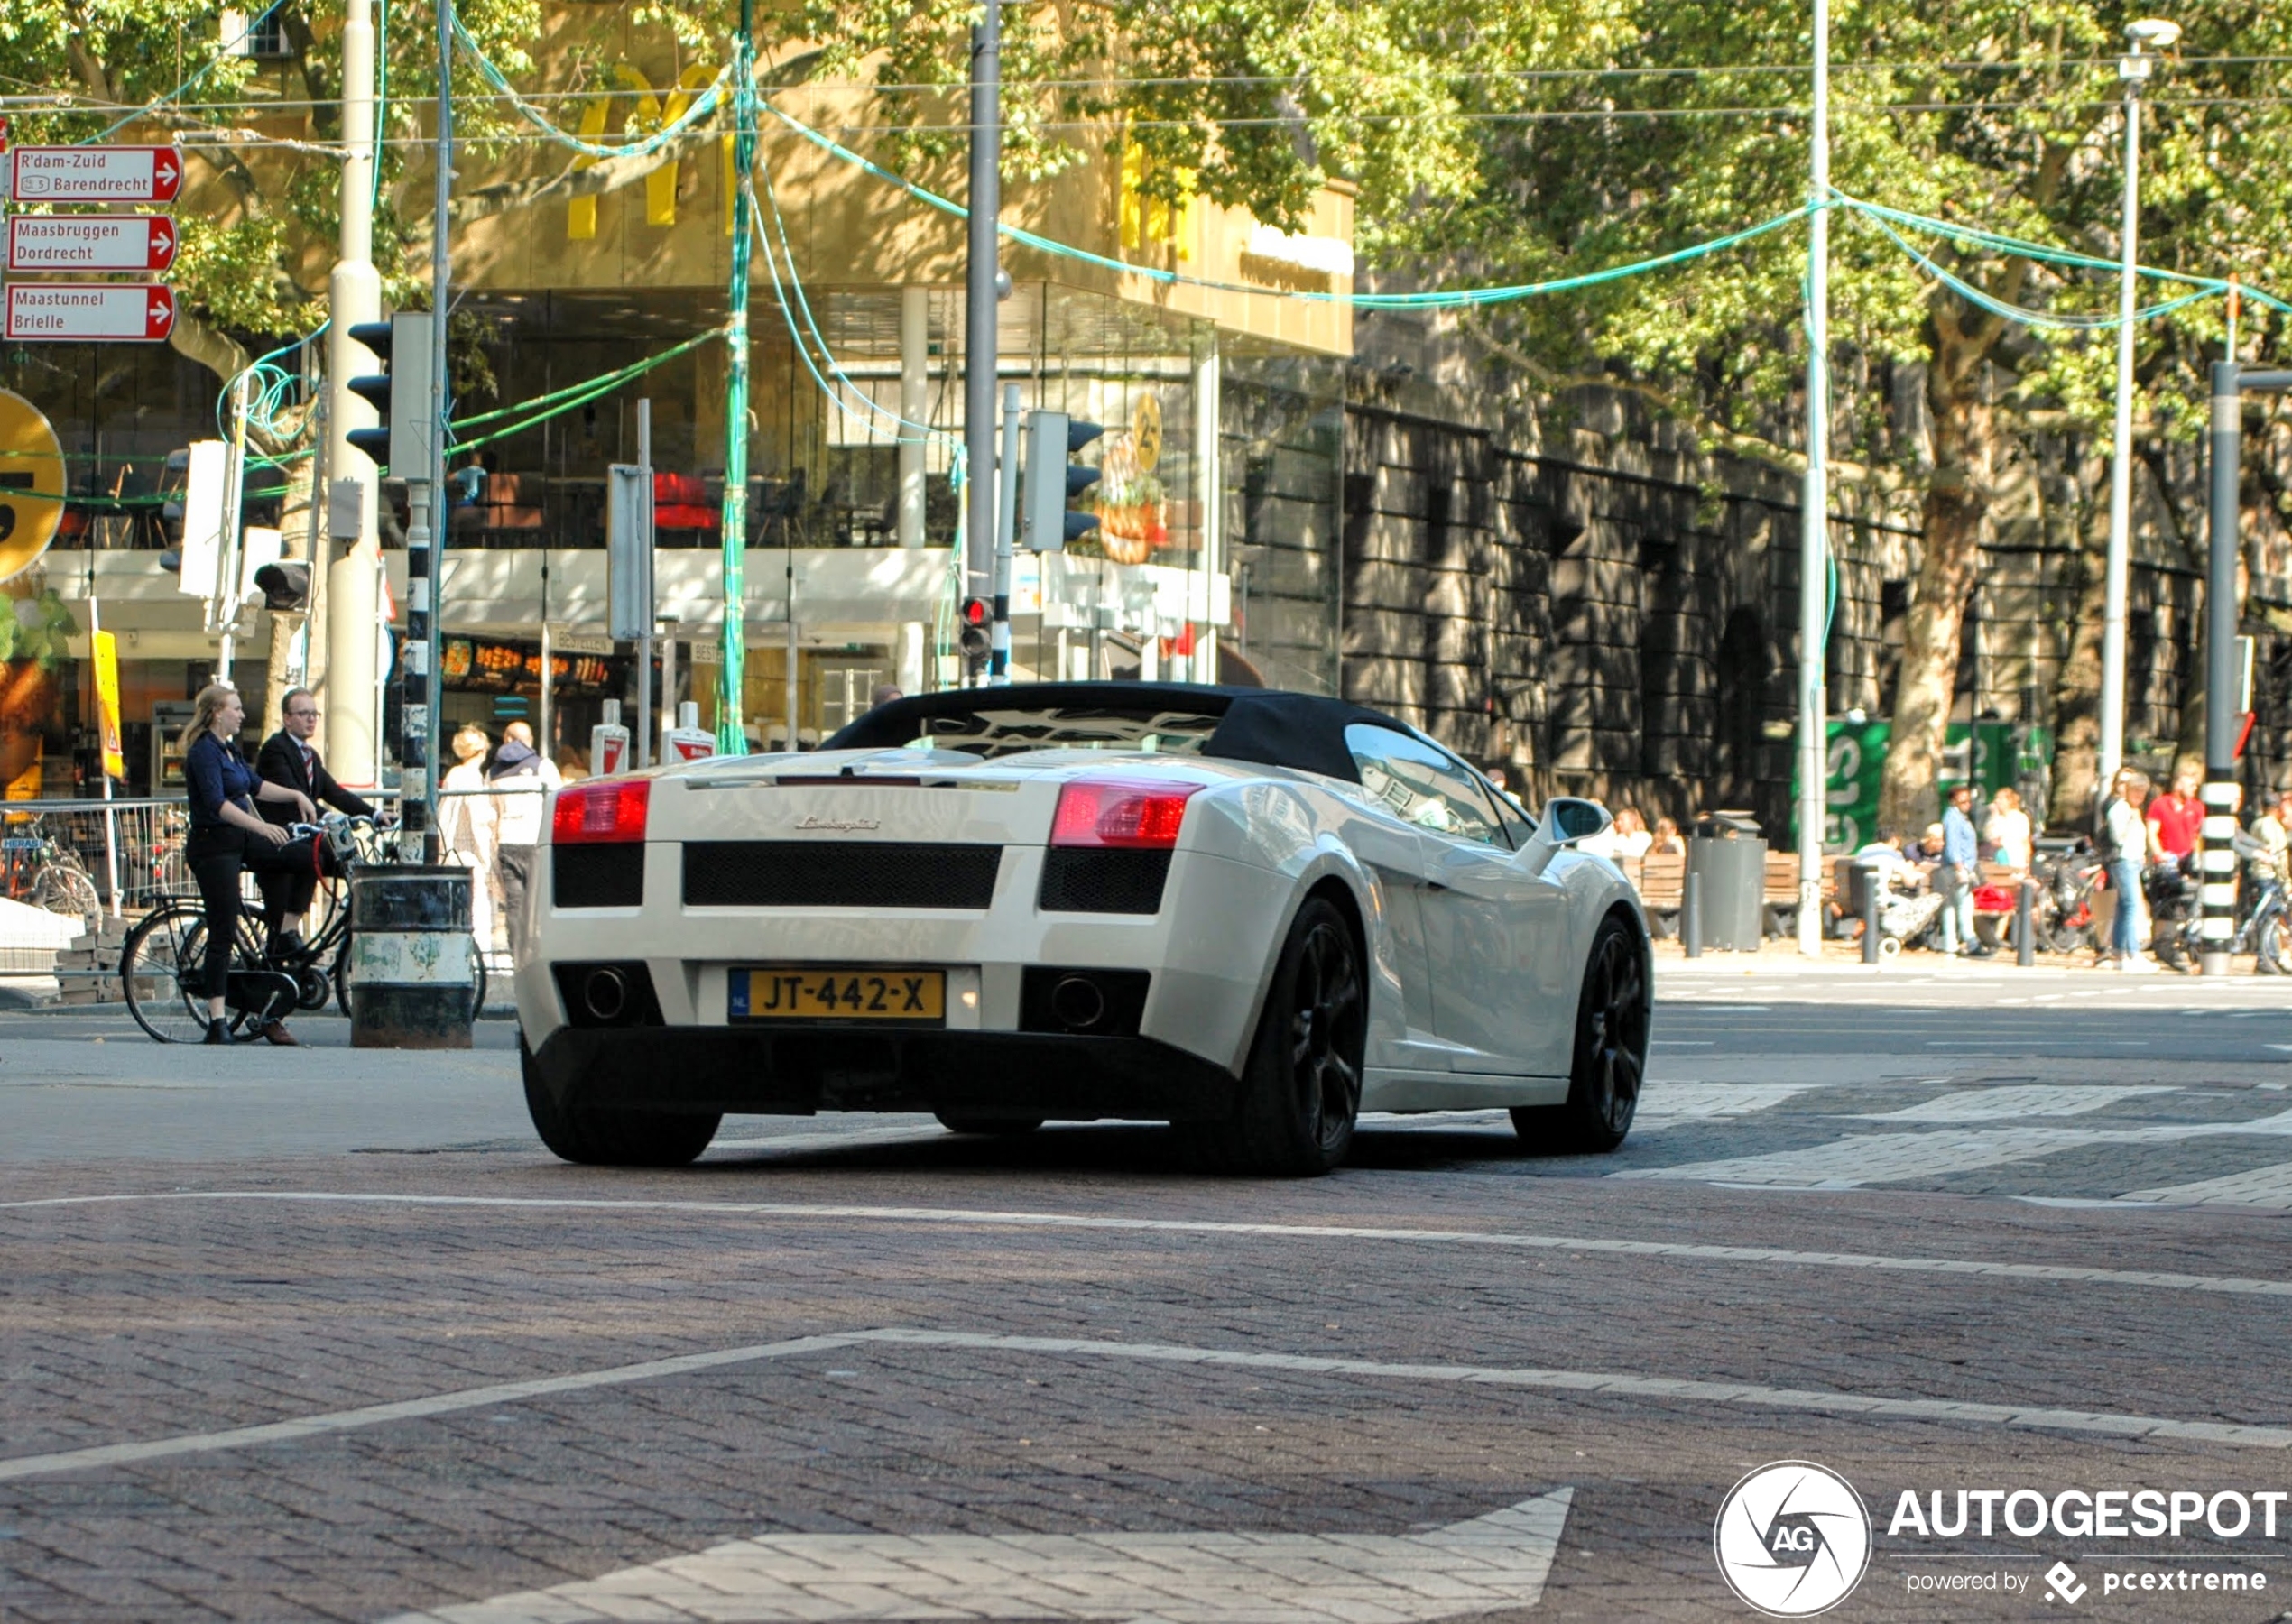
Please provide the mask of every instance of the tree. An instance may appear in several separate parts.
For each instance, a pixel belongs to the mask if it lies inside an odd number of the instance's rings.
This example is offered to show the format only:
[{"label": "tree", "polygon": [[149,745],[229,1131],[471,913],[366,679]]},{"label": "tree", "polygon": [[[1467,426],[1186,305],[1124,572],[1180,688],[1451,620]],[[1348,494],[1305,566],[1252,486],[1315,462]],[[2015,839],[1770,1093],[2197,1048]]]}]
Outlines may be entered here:
[{"label": "tree", "polygon": [[[2086,434],[2105,422],[2114,344],[2108,331],[2027,324],[2011,306],[2081,317],[2113,309],[2113,281],[1975,237],[1904,230],[1925,265],[1867,219],[1839,210],[1834,223],[1835,437],[1846,484],[1914,493],[1922,530],[1881,816],[1906,825],[1927,819],[1960,654],[1958,638],[2002,468],[2038,423]],[[1801,203],[1807,194],[1806,9],[1759,0],[1668,0],[1641,8],[1631,42],[1599,74],[1552,80],[1532,119],[1489,125],[1477,193],[1390,224],[1392,245],[1403,254],[1467,248],[1494,270],[1530,278],[1629,259],[1738,227]],[[1874,0],[1841,9],[1835,32],[1834,184],[1853,196],[2089,256],[2114,253],[2121,172],[2118,11],[2077,0],[1932,5]],[[1493,333],[1550,379],[1589,374],[1640,386],[1732,449],[1799,466],[1803,237],[1793,232],[1681,270],[1517,310]],[[2144,263],[2215,276],[2261,266],[2292,240],[2292,221],[2271,178],[2281,173],[2292,118],[2269,100],[2266,59],[2284,51],[2287,18],[2267,6],[2241,3],[2204,11],[2150,104],[2156,122],[2144,161]],[[2143,331],[2144,409],[2157,434],[2194,434],[2204,411],[2196,357],[2219,346],[2222,313],[2212,301]],[[1922,379],[1931,429],[1922,441],[1892,411],[1890,374]]]}]

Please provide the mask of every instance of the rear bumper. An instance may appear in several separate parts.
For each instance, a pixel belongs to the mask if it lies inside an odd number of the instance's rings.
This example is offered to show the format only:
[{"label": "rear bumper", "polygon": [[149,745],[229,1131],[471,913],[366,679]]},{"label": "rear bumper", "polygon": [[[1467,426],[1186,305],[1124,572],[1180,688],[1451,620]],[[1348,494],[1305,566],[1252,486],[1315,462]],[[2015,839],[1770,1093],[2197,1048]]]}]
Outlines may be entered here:
[{"label": "rear bumper", "polygon": [[818,1111],[933,1112],[954,1115],[1080,1121],[1106,1119],[1214,1121],[1230,1114],[1236,1079],[1219,1066],[1157,1040],[952,1030],[901,1031],[804,1025],[762,1030],[742,1028],[559,1029],[532,1055],[532,1076],[559,1106],[737,1114],[811,1114]]}]

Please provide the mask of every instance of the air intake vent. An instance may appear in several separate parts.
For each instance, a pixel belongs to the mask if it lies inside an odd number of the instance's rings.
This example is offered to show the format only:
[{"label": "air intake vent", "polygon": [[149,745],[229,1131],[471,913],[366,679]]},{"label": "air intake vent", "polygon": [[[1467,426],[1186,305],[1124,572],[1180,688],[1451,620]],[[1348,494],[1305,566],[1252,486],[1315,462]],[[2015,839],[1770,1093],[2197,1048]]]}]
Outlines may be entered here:
[{"label": "air intake vent", "polygon": [[1169,849],[1047,849],[1038,905],[1041,910],[1153,915],[1159,911],[1171,854]]},{"label": "air intake vent", "polygon": [[683,901],[693,907],[866,908],[915,909],[985,909],[991,905],[1002,855],[1001,846],[921,843],[797,842],[691,842],[683,846]]},{"label": "air intake vent", "polygon": [[553,905],[559,909],[642,906],[645,845],[637,842],[551,846]]}]

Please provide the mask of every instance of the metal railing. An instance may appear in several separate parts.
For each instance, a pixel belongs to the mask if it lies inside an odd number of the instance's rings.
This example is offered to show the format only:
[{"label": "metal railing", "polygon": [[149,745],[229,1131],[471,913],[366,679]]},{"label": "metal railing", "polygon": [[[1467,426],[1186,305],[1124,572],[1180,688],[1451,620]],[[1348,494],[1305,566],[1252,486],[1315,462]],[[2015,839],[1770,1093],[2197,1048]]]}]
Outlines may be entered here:
[{"label": "metal railing", "polygon": [[[106,918],[132,919],[171,900],[197,897],[197,885],[183,858],[190,825],[187,799],[180,796],[112,799],[42,799],[0,803],[0,836],[7,837],[9,863],[0,863],[0,895],[29,902],[39,867],[56,861],[75,864],[88,876]],[[476,870],[476,882],[488,897],[476,910],[485,937],[492,937],[499,909],[489,895],[495,887],[493,857],[505,801],[546,795],[538,780],[531,785],[441,791],[440,822],[449,836],[447,857]],[[103,970],[58,970],[55,948],[0,944],[0,975],[99,976]],[[505,980],[515,966],[505,946],[482,938],[489,974]],[[364,798],[379,807],[394,807],[400,798],[394,791],[377,791]],[[249,877],[249,902],[260,907]]]}]

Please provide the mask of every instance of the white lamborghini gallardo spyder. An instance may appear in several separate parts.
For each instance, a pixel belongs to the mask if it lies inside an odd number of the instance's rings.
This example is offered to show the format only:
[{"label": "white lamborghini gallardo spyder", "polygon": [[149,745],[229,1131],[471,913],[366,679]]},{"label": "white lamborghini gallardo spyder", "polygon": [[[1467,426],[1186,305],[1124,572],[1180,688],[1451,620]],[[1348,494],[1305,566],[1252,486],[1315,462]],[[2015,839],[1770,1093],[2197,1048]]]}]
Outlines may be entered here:
[{"label": "white lamborghini gallardo spyder", "polygon": [[530,954],[515,973],[526,1096],[541,1139],[561,1158],[605,1165],[679,1165],[701,1154],[725,1114],[929,1111],[957,1131],[1022,1132],[1050,1120],[1168,1120],[1210,1167],[1270,1175],[1319,1175],[1343,1160],[1360,1112],[1508,1107],[1523,1140],[1573,1150],[1613,1150],[1631,1128],[1647,1051],[1652,995],[1647,925],[1634,892],[1611,862],[1576,848],[1608,821],[1594,802],[1556,798],[1534,819],[1455,756],[1400,722],[1349,703],[1287,692],[1150,683],[1060,683],[952,691],[892,701],[850,724],[815,752],[713,759],[560,789],[531,896]]}]

